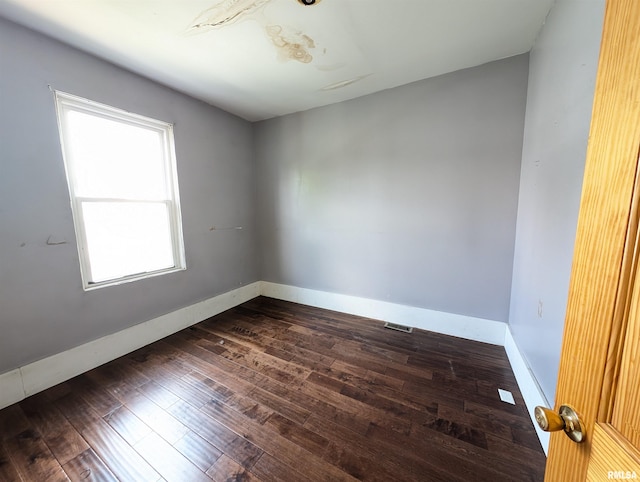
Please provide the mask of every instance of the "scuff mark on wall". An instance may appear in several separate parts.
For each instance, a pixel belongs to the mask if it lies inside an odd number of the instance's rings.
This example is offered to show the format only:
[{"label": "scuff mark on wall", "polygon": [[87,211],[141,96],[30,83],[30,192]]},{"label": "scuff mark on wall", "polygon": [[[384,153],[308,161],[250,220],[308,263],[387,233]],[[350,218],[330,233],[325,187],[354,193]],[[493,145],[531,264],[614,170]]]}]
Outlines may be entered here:
[{"label": "scuff mark on wall", "polygon": [[213,231],[230,230],[241,230],[244,228],[241,226],[227,227],[223,227],[211,226],[209,229],[209,231]]},{"label": "scuff mark on wall", "polygon": [[46,243],[46,245],[50,246],[54,246],[67,244],[67,241],[65,240],[56,240],[54,236],[52,235],[51,235],[47,238]]},{"label": "scuff mark on wall", "polygon": [[307,50],[316,48],[314,40],[304,33],[290,29],[285,29],[279,25],[269,25],[265,27],[267,33],[278,50],[278,55],[281,60],[296,60],[303,63],[309,63],[313,60],[313,56]]},{"label": "scuff mark on wall", "polygon": [[204,11],[194,19],[188,31],[199,33],[218,27],[231,24],[243,17],[253,13],[271,1],[272,0],[223,0],[223,1]]}]

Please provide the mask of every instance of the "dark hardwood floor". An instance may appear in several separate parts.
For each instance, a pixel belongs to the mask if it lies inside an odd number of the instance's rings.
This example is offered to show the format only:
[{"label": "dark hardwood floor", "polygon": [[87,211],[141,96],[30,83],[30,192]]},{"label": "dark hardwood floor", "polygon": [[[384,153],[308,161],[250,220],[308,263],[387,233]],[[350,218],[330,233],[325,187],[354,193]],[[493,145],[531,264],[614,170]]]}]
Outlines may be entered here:
[{"label": "dark hardwood floor", "polygon": [[[503,348],[418,330],[407,334],[384,329],[381,322],[260,297],[0,411],[0,481],[116,480],[127,481],[354,481],[542,481],[545,460]],[[517,405],[500,402],[497,388],[512,391]]]}]

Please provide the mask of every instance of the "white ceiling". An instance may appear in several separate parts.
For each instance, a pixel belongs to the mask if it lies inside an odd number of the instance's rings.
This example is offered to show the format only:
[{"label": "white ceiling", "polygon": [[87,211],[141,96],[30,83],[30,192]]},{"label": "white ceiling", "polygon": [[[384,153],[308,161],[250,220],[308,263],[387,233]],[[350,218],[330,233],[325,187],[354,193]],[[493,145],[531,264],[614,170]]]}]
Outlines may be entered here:
[{"label": "white ceiling", "polygon": [[320,0],[313,6],[300,5],[299,0],[0,0],[1,15],[252,121],[259,120],[329,104],[529,51],[554,0]]}]

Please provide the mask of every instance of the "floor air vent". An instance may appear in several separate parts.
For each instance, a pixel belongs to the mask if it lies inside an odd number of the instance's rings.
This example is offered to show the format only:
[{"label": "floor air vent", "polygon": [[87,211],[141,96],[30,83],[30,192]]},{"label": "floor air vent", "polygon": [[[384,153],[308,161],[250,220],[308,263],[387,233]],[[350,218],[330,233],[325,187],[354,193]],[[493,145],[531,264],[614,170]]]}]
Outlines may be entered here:
[{"label": "floor air vent", "polygon": [[411,333],[413,329],[412,327],[402,325],[388,322],[386,322],[384,326],[384,328],[386,328],[390,329],[407,333]]}]

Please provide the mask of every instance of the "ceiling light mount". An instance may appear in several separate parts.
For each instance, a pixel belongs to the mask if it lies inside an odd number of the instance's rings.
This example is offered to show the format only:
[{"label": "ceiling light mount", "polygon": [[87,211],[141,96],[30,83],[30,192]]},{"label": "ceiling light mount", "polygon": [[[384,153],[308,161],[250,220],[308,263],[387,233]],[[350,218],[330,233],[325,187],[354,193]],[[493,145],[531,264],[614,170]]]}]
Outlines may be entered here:
[{"label": "ceiling light mount", "polygon": [[299,3],[305,6],[310,6],[318,4],[322,0],[297,0],[298,2]]}]

